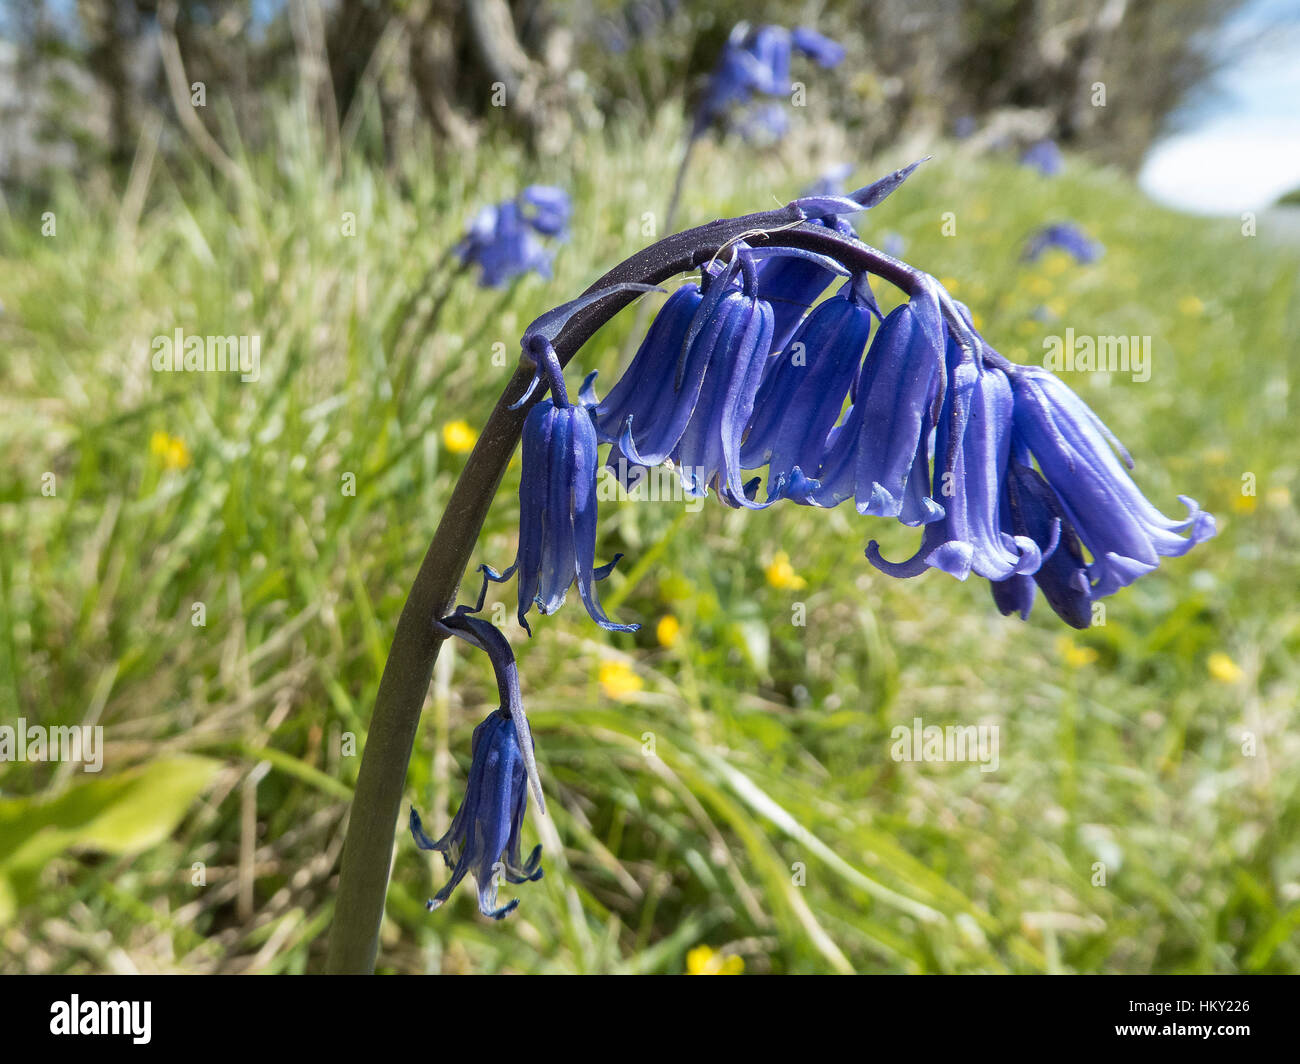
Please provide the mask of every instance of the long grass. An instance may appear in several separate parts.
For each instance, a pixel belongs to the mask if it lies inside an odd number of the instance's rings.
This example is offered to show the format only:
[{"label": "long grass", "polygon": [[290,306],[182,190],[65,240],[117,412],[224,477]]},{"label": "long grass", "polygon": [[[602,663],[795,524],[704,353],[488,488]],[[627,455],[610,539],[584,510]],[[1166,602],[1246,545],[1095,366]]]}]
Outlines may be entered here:
[{"label": "long grass", "polygon": [[[908,260],[944,279],[1009,358],[1040,363],[1047,334],[1150,335],[1152,376],[1066,374],[1136,455],[1138,483],[1170,514],[1185,492],[1219,516],[1220,536],[1108,601],[1104,626],[1070,633],[1040,601],[1030,622],[1000,618],[981,580],[884,578],[861,555],[870,537],[892,558],[912,550],[912,532],[877,519],[783,505],[761,514],[633,502],[603,504],[598,556],[628,555],[603,592],[614,616],[644,622],[635,637],[601,633],[574,602],[525,637],[513,620],[513,585],[493,593],[517,652],[552,817],[527,828],[545,847],[545,875],[503,925],[479,918],[469,888],[433,915],[422,905],[445,875],[399,832],[379,965],[383,971],[678,972],[697,945],[742,957],[746,971],[1300,971],[1300,622],[1293,386],[1300,320],[1296,250],[1241,234],[1237,220],[1190,219],[1148,204],[1125,177],[1074,161],[1059,180],[935,144],[936,158],[858,226],[869,243],[901,235]],[[66,181],[41,205],[14,204],[0,219],[0,723],[103,725],[107,748],[100,778],[72,766],[17,761],[0,768],[0,971],[313,971],[322,960],[348,797],[393,622],[463,458],[444,445],[443,425],[481,423],[513,366],[523,326],[646,242],[646,215],[664,209],[681,129],[667,112],[651,134],[617,126],[538,163],[494,141],[451,160],[415,144],[387,169],[352,160],[333,173],[303,115],[286,108],[274,148],[235,157],[251,179],[235,189],[193,164],[154,162],[139,218],[114,192]],[[482,290],[443,259],[473,209],[542,180],[573,192],[576,220],[549,281],[532,276],[504,291]],[[438,831],[460,801],[472,728],[496,702],[486,661],[449,644],[439,662],[407,782],[407,797]],[[683,225],[787,201],[817,174],[804,145],[756,158],[728,143],[700,145],[681,205]],[[151,339],[185,333],[261,336],[261,380],[151,370]],[[894,761],[892,728],[923,723],[997,725],[999,767]],[[1019,262],[1021,243],[1037,225],[1074,219],[1108,248],[1099,264]],[[485,527],[477,559],[501,567],[515,553],[517,464]],[[635,311],[603,331],[575,361],[611,386]],[[906,160],[887,157],[857,171],[863,181]],[[782,549],[798,579],[768,579]]]}]

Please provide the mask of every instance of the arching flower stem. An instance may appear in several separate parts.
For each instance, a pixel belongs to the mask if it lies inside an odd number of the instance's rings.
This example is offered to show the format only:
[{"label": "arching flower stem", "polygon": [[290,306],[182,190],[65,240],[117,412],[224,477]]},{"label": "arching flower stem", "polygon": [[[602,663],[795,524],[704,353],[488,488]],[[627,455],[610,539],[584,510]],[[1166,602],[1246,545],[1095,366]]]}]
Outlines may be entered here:
[{"label": "arching flower stem", "polygon": [[[451,615],[459,588],[498,486],[517,447],[528,412],[559,379],[559,374],[588,339],[646,288],[702,266],[741,239],[755,249],[775,244],[825,255],[853,273],[871,273],[914,297],[929,283],[925,274],[876,249],[810,220],[808,212],[796,202],[778,209],[719,220],[669,236],[625,259],[589,287],[543,351],[525,352],[484,427],[451,494],[397,622],[367,731],[343,853],[326,969],[329,973],[367,973],[373,970],[405,780],[420,715],[437,655],[449,626],[434,627],[434,620]],[[940,299],[944,318],[957,335],[971,332],[954,303]],[[872,205],[882,197],[880,182],[861,191],[866,202],[848,203],[845,210]],[[545,357],[544,388],[535,386],[538,353]],[[1001,358],[982,344],[984,359]],[[618,290],[582,303],[605,288]]]}]

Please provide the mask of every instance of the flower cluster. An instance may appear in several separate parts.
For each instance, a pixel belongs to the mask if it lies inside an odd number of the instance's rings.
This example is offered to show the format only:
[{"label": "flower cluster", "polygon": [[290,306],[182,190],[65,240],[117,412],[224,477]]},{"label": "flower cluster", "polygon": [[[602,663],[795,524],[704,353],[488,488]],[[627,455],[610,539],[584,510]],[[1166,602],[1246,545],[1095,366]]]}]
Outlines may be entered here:
[{"label": "flower cluster", "polygon": [[[861,243],[842,216],[875,206],[907,178],[913,165],[845,197],[821,188],[776,213],[735,219],[731,238],[676,259],[656,245],[639,275],[653,278],[694,265],[699,275],[669,293],[624,374],[601,400],[591,374],[571,403],[555,343],[578,316],[588,337],[592,318],[607,319],[597,305],[618,294],[664,291],[643,281],[619,280],[541,315],[524,331],[522,363],[534,372],[515,409],[528,403],[540,386],[549,391],[524,417],[519,540],[515,562],[501,575],[487,567],[478,602],[436,622],[438,634],[462,638],[489,653],[502,702],[475,730],[466,795],[445,836],[432,840],[412,807],[409,828],[418,847],[441,852],[453,875],[427,905],[441,906],[467,873],[475,876],[481,913],[500,920],[519,903],[497,906],[498,879],[521,883],[542,877],[539,846],[524,860],[520,840],[529,794],[545,809],[514,658],[503,633],[480,617],[489,583],[517,576],[519,621],[526,629],[528,611],[555,612],[575,582],[589,615],[606,630],[633,630],[606,617],[595,588],[619,559],[596,566],[597,476],[602,460],[620,477],[667,465],[688,497],[716,496],[733,508],[758,509],[781,503],[829,509],[851,501],[857,512],[920,529],[920,546],[906,561],[887,561],[873,539],[864,553],[878,571],[905,579],[935,568],[964,581],[973,573],[988,580],[998,610],[1028,617],[1039,589],[1051,608],[1072,627],[1088,628],[1094,604],[1215,533],[1214,519],[1185,496],[1186,518],[1168,519],[1143,496],[1124,468],[1132,460],[1091,410],[1058,379],[1042,369],[1008,363],[979,333],[969,312],[931,276]],[[642,681],[619,662],[601,669],[601,685],[613,699],[633,698]],[[533,193],[529,225],[541,232],[563,228],[558,201]],[[772,586],[802,587],[785,552],[776,552],[767,573]],[[872,277],[893,283],[906,297],[884,314],[872,289]],[[658,640],[667,647],[679,636],[674,617],[659,621]]]},{"label": "flower cluster", "polygon": [[786,131],[789,119],[783,108],[770,102],[757,101],[755,97],[787,97],[792,89],[790,70],[792,56],[797,53],[806,56],[825,68],[836,66],[844,58],[844,49],[837,43],[809,28],[801,27],[790,30],[774,25],[750,26],[742,22],[733,30],[710,78],[696,114],[694,131],[696,136],[712,124],[728,118],[747,139],[779,139]]},{"label": "flower cluster", "polygon": [[[1092,411],[1061,382],[1041,369],[1010,364],[974,328],[970,314],[934,278],[860,245],[840,215],[875,204],[902,181],[909,169],[849,197],[816,196],[798,200],[805,235],[825,232],[825,253],[777,243],[734,243],[725,264],[715,257],[665,301],[620,381],[600,400],[589,376],[575,407],[569,405],[550,343],[535,324],[524,337],[556,399],[535,406],[525,427],[519,567],[519,619],[533,603],[552,613],[574,579],[593,618],[605,628],[620,629],[601,612],[591,587],[610,567],[594,568],[596,446],[610,444],[607,462],[614,470],[670,464],[688,497],[716,494],[729,507],[760,508],[780,502],[831,508],[852,499],[858,513],[895,519],[922,532],[920,548],[905,562],[886,561],[873,539],[866,558],[884,574],[909,578],[934,567],[964,581],[972,572],[990,581],[998,608],[1028,616],[1037,588],[1067,624],[1088,627],[1093,603],[1155,568],[1159,557],[1179,555],[1215,532],[1214,519],[1186,497],[1187,518],[1167,519],[1143,497],[1116,454],[1127,456]],[[880,270],[904,288],[907,300],[882,315],[869,281]],[[766,473],[766,496],[759,502],[760,475]]]},{"label": "flower cluster", "polygon": [[480,284],[485,287],[498,287],[517,276],[532,270],[549,278],[552,253],[542,243],[539,236],[563,239],[571,211],[570,199],[565,191],[554,186],[532,185],[527,187],[514,199],[481,208],[468,225],[465,235],[453,250],[463,266],[477,266],[480,271]]}]

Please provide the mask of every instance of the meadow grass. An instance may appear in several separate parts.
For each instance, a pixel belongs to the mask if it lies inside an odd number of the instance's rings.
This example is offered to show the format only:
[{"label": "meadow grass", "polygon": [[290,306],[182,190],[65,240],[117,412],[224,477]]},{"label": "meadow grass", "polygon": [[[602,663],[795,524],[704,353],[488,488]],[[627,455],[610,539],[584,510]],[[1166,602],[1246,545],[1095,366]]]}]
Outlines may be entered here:
[{"label": "meadow grass", "polygon": [[[1169,514],[1188,493],[1218,516],[1220,536],[1106,602],[1105,625],[1073,633],[1040,601],[1029,623],[999,617],[983,580],[890,580],[866,565],[864,543],[878,537],[888,558],[912,552],[915,534],[889,521],[784,505],[760,514],[632,502],[602,504],[598,559],[628,555],[603,592],[614,619],[643,622],[636,636],[602,633],[574,601],[525,635],[514,623],[513,584],[491,593],[516,648],[551,816],[526,828],[545,847],[545,874],[503,925],[479,918],[469,888],[434,915],[422,905],[446,874],[399,829],[379,966],[383,971],[678,972],[695,946],[742,957],[746,972],[1300,971],[1300,691],[1295,421],[1287,400],[1297,369],[1299,254],[1226,220],[1191,218],[1152,206],[1124,176],[1074,160],[1059,180],[937,144],[934,159],[857,226],[868,243],[901,235],[907,260],[943,278],[1004,355],[1040,364],[1047,334],[1151,335],[1152,376],[1065,374],[1135,454],[1137,482]],[[514,366],[523,326],[647,242],[645,213],[664,211],[681,125],[666,111],[650,133],[615,125],[540,163],[493,139],[453,159],[413,144],[387,169],[351,159],[333,171],[303,114],[286,109],[273,148],[235,157],[249,180],[234,188],[184,160],[136,172],[144,209],[102,187],[60,183],[40,205],[12,204],[0,218],[0,723],[104,725],[104,773],[22,761],[0,767],[0,971],[315,971],[323,959],[347,804],[393,623],[463,459],[445,425],[481,425]],[[549,281],[532,276],[503,291],[482,290],[444,258],[473,209],[533,182],[557,182],[575,195],[575,222]],[[450,643],[439,658],[405,792],[437,833],[460,801],[471,731],[496,701],[486,660]],[[681,208],[682,225],[785,203],[817,174],[798,144],[756,159],[727,143],[700,148]],[[261,336],[261,380],[152,372],[150,340],[185,333]],[[893,761],[891,729],[923,722],[998,726],[1000,766]],[[1019,262],[1019,247],[1036,226],[1068,217],[1107,246],[1100,263]],[[481,536],[476,561],[509,565],[517,527],[516,461]],[[612,385],[636,312],[624,313],[578,354],[569,376],[599,368],[598,392]],[[888,157],[854,174],[863,182],[907,159]]]}]

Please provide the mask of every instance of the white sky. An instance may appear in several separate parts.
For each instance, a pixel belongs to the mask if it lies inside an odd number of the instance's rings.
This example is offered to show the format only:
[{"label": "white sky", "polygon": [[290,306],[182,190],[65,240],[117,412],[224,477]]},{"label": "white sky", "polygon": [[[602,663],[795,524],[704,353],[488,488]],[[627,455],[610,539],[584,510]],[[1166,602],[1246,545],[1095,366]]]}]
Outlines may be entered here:
[{"label": "white sky", "polygon": [[1228,214],[1268,206],[1284,193],[1300,186],[1300,0],[1255,0],[1233,19],[1221,37],[1221,47],[1239,53],[1192,106],[1177,119],[1180,130],[1153,146],[1138,177],[1143,188],[1155,198],[1170,205],[1198,212]]}]

